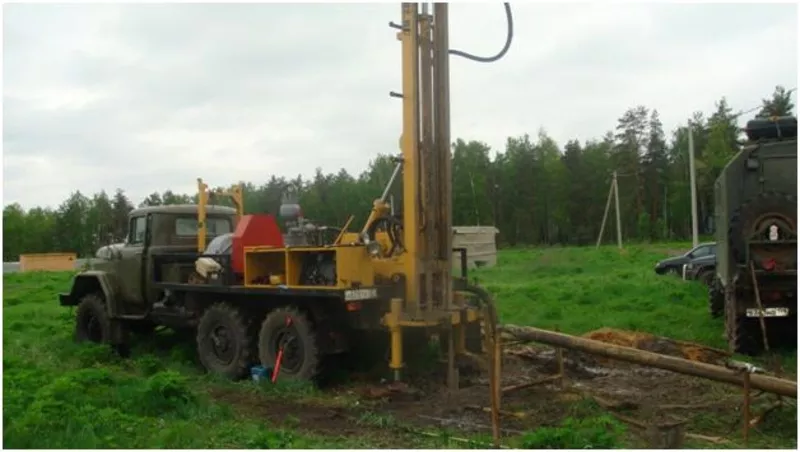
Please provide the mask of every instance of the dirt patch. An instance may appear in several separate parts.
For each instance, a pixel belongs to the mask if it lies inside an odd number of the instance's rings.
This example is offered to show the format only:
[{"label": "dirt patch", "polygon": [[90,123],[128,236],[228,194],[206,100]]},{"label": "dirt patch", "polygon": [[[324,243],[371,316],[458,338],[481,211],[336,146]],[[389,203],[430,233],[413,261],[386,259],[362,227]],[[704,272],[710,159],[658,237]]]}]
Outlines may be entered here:
[{"label": "dirt patch", "polygon": [[[653,368],[603,360],[580,352],[564,351],[565,380],[564,387],[557,380],[503,394],[501,428],[504,437],[518,436],[544,426],[555,426],[568,417],[585,418],[611,412],[629,417],[647,425],[660,425],[677,422],[688,422],[687,430],[700,434],[721,435],[730,434],[695,421],[702,416],[720,416],[737,426],[741,391],[736,387]],[[452,393],[444,385],[444,373],[437,369],[424,372],[424,378],[410,374],[408,384],[393,384],[378,380],[351,381],[347,386],[329,389],[324,397],[336,398],[343,395],[359,401],[351,405],[334,407],[282,399],[276,400],[265,394],[254,394],[235,389],[214,389],[211,397],[231,404],[250,417],[262,417],[273,424],[280,425],[293,418],[298,429],[318,434],[369,438],[373,447],[412,447],[419,431],[433,432],[442,428],[458,432],[460,436],[491,433],[488,381],[484,374],[466,374],[461,377],[462,388]],[[506,388],[557,374],[556,354],[551,347],[519,345],[507,348],[502,365],[502,387]],[[619,343],[624,337],[642,339],[642,336],[608,335]],[[376,422],[383,418],[392,422]]]},{"label": "dirt patch", "polygon": [[267,397],[248,391],[243,391],[237,388],[231,388],[211,387],[208,394],[215,400],[230,404],[239,412],[254,418],[262,418],[271,423],[277,425],[296,423],[303,429],[315,432],[342,434],[360,434],[359,429],[354,427],[348,420],[347,411],[341,408],[334,408]]},{"label": "dirt patch", "polygon": [[391,428],[390,424],[379,417],[369,416],[373,412],[367,408],[335,406],[320,403],[295,401],[242,390],[238,388],[222,388],[218,387],[209,389],[209,396],[216,401],[231,405],[237,414],[252,419],[262,419],[271,427],[285,427],[306,434],[345,438],[361,438],[365,444],[377,448],[397,448],[399,444],[411,444],[415,441],[403,429]]},{"label": "dirt patch", "polygon": [[675,357],[712,364],[722,365],[726,359],[730,357],[730,353],[724,350],[707,347],[697,344],[685,342],[641,332],[620,330],[609,328],[602,328],[582,335],[585,338],[620,346],[629,347]]}]

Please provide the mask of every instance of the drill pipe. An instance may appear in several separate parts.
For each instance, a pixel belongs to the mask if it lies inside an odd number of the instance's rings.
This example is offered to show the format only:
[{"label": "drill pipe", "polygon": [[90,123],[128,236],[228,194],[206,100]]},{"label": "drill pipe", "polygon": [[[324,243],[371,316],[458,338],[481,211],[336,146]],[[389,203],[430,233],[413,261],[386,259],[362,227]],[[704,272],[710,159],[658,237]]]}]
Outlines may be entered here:
[{"label": "drill pipe", "polygon": [[[718,366],[660,354],[634,348],[619,346],[598,341],[535,328],[512,325],[500,325],[500,330],[521,339],[584,352],[609,358],[662,369],[735,385],[741,387],[744,383],[744,378],[742,372]],[[797,399],[797,382],[770,376],[755,374],[750,374],[750,384],[751,388]]]}]

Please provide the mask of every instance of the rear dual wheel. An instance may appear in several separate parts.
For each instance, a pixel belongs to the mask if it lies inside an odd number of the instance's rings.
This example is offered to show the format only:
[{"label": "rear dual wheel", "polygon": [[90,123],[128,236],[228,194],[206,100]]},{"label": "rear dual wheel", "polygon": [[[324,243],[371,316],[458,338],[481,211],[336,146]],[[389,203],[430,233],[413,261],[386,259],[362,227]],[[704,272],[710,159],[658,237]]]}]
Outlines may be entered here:
[{"label": "rear dual wheel", "polygon": [[321,358],[317,341],[317,336],[313,323],[307,314],[293,307],[286,307],[277,309],[269,313],[261,324],[258,340],[258,348],[260,361],[265,368],[276,368],[278,363],[278,357],[281,353],[280,368],[277,377],[282,380],[313,380],[319,373]]},{"label": "rear dual wheel", "polygon": [[202,317],[198,326],[196,339],[199,358],[202,364],[208,371],[232,380],[241,379],[249,373],[250,367],[258,361],[266,368],[276,368],[279,351],[283,349],[280,365],[279,379],[310,380],[317,376],[320,362],[320,358],[313,324],[307,315],[294,308],[280,308],[269,313],[260,325],[251,321],[249,316],[240,309],[228,303],[217,303],[206,310]]}]

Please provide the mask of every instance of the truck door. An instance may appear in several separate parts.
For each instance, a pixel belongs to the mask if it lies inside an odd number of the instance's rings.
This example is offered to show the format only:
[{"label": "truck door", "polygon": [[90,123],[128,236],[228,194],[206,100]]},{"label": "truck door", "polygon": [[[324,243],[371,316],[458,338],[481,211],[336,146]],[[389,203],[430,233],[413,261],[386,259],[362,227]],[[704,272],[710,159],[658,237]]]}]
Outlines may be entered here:
[{"label": "truck door", "polygon": [[120,290],[126,301],[132,303],[144,303],[142,288],[142,281],[143,257],[147,227],[147,218],[144,214],[130,219],[128,237],[125,246],[121,248],[121,255],[120,266],[117,277],[120,282]]}]

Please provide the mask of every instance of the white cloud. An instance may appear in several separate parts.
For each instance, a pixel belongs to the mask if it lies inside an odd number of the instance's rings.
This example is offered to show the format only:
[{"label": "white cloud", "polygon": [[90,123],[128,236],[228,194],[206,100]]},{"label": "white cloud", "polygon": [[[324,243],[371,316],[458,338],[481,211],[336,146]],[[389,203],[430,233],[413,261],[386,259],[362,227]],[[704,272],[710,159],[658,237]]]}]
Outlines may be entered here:
[{"label": "white cloud", "polygon": [[[25,206],[58,204],[73,189],[87,193],[124,188],[136,203],[154,190],[192,190],[197,176],[217,186],[243,179],[259,183],[274,175],[311,175],[317,166],[330,173],[343,167],[357,174],[379,153],[396,152],[401,125],[401,102],[388,96],[389,91],[400,91],[400,45],[387,23],[399,20],[399,4],[296,5],[276,4],[79,4],[69,5],[15,4],[4,7],[4,203],[19,202]],[[513,3],[515,38],[506,57],[492,65],[451,58],[452,136],[484,141],[501,150],[507,137],[545,129],[562,145],[570,138],[586,140],[613,128],[625,109],[639,104],[658,109],[666,128],[670,130],[696,110],[710,112],[723,94],[735,110],[756,106],[778,83],[793,87],[797,79],[796,4],[559,4]],[[499,4],[457,4],[450,6],[451,46],[472,53],[491,56],[503,46],[506,20]]]}]

